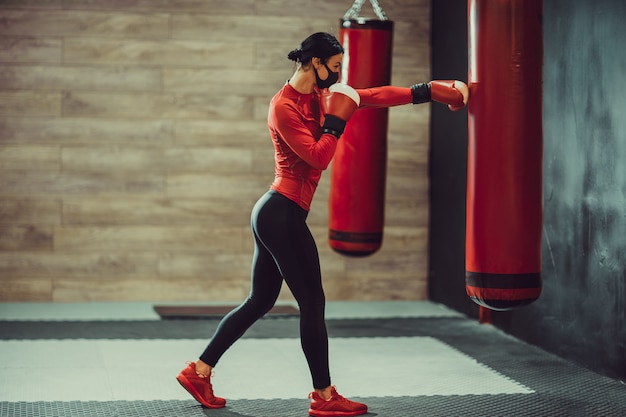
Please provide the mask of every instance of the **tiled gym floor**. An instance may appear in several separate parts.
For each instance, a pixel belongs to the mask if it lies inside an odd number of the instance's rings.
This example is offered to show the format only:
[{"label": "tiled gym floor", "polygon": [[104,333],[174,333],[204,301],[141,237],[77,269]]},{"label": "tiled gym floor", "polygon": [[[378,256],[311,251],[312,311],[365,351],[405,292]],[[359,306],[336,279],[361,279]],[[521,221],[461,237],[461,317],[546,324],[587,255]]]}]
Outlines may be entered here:
[{"label": "tiled gym floor", "polygon": [[[260,319],[224,356],[218,366],[213,381],[216,393],[228,399],[227,408],[216,410],[203,409],[179,385],[174,378],[187,361],[197,359],[218,322],[217,318],[161,320],[152,303],[92,303],[86,304],[0,303],[0,416],[138,416],[292,417],[307,415],[310,378],[298,339],[298,319],[294,315]],[[397,302],[337,303],[329,302],[327,309],[333,383],[344,396],[366,402],[370,408],[369,416],[399,417],[432,416],[626,416],[626,386],[623,382],[603,377],[513,338],[488,325],[484,325],[437,304],[426,302]]]}]

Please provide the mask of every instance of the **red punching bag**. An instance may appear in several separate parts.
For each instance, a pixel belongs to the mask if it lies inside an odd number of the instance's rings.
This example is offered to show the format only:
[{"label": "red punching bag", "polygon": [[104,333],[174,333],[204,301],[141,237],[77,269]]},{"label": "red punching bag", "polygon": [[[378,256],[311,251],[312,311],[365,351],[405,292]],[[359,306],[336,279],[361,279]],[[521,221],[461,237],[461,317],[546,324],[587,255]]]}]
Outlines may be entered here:
[{"label": "red punching bag", "polygon": [[527,305],[537,299],[541,292],[542,168],[543,145],[542,128],[542,73],[543,53],[542,30],[542,0],[469,0],[468,4],[470,100],[468,110],[469,141],[467,183],[466,236],[466,290],[469,297],[481,306],[494,310],[508,310]]},{"label": "red punching bag", "polygon": [[[331,184],[329,200],[329,246],[339,253],[351,256],[365,256],[373,254],[381,247],[383,238],[387,149],[388,108],[364,108],[358,110],[351,118],[338,144],[331,168]],[[386,19],[376,2],[371,2],[380,20],[350,18],[350,12],[358,12],[363,1],[356,2],[353,7],[340,22],[339,40],[344,48],[342,75],[342,82],[356,88],[366,88],[391,84],[391,71],[393,22]]]}]

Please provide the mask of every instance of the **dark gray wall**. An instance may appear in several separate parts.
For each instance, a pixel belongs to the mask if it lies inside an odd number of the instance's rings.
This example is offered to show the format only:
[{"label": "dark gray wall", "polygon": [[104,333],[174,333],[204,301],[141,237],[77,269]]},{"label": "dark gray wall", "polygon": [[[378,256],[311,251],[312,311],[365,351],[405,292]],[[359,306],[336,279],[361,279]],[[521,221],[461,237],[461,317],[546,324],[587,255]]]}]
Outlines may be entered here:
[{"label": "dark gray wall", "polygon": [[[476,315],[479,308],[465,295],[465,224],[467,149],[468,130],[467,125],[467,110],[451,113],[445,105],[433,104],[431,108],[431,134],[429,167],[430,171],[430,206],[429,259],[429,296],[431,300],[443,303],[469,315]],[[432,79],[459,79],[467,82],[467,4],[465,0],[432,1],[432,57]]]},{"label": "dark gray wall", "polygon": [[[515,311],[492,313],[493,324],[522,339],[603,374],[626,380],[626,51],[626,3],[622,0],[544,0],[544,222],[542,248],[542,272],[544,288],[541,298],[530,306]],[[444,109],[433,108],[431,163],[431,208],[430,297],[476,318],[478,309],[464,295],[464,192],[467,133],[467,119],[451,121]],[[467,52],[466,21],[467,1],[433,1],[433,78],[467,77]]]}]

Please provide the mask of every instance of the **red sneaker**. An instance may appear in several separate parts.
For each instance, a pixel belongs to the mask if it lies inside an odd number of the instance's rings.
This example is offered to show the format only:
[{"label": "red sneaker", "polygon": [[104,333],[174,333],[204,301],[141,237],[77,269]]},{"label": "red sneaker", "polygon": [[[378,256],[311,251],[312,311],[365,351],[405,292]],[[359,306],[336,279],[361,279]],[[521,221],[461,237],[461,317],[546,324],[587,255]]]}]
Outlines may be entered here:
[{"label": "red sneaker", "polygon": [[352,416],[361,415],[367,413],[368,409],[367,405],[349,400],[338,394],[334,386],[333,386],[330,400],[325,400],[314,391],[309,394],[309,398],[311,399],[310,407],[308,412],[310,416],[319,417]]},{"label": "red sneaker", "polygon": [[195,363],[191,362],[186,368],[182,370],[176,378],[183,388],[184,388],[199,402],[205,407],[210,408],[221,408],[225,406],[227,400],[214,396],[212,385],[210,381],[210,376],[200,377],[196,372]]}]

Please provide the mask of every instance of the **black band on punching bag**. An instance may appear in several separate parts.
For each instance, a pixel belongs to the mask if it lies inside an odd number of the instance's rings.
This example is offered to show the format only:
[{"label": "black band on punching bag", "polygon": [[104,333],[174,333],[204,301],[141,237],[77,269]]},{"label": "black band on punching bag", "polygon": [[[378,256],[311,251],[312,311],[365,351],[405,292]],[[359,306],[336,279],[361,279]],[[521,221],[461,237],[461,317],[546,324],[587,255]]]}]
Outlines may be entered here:
[{"label": "black band on punching bag", "polygon": [[511,274],[500,274],[478,273],[466,271],[466,291],[468,295],[476,304],[497,311],[504,311],[524,306],[534,301],[537,297],[537,293],[541,291],[542,281],[540,273]]}]

